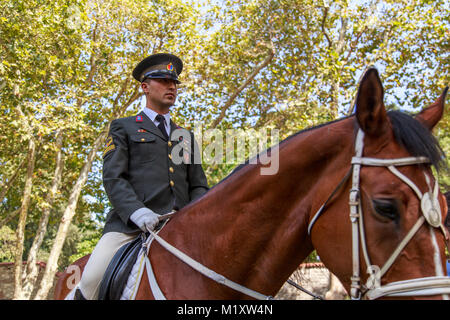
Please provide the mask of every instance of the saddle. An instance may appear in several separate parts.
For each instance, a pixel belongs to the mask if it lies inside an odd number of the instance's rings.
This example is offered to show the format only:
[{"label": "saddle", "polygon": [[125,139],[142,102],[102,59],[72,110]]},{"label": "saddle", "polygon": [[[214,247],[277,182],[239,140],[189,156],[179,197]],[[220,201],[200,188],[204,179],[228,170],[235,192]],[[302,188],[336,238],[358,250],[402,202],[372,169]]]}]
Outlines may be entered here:
[{"label": "saddle", "polygon": [[143,238],[140,236],[131,242],[124,245],[118,250],[109,264],[102,279],[100,286],[98,298],[100,300],[120,300],[123,291],[131,271],[136,261],[142,246]]},{"label": "saddle", "polygon": [[[122,246],[116,253],[109,264],[103,276],[99,289],[98,300],[120,300],[127,283],[138,258],[145,241],[151,233],[147,232],[146,233],[142,233],[134,240]],[[159,223],[155,228],[154,232],[160,231],[166,224],[171,216],[175,214],[176,208],[172,212],[165,214]]]}]

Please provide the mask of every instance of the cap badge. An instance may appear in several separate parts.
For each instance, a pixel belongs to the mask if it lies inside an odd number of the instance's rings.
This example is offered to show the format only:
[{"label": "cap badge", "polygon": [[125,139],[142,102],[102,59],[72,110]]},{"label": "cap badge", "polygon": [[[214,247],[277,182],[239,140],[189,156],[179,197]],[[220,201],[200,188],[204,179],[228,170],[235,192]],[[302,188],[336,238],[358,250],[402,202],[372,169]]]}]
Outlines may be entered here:
[{"label": "cap badge", "polygon": [[169,63],[167,66],[167,70],[169,71],[173,71],[174,67],[172,63]]}]

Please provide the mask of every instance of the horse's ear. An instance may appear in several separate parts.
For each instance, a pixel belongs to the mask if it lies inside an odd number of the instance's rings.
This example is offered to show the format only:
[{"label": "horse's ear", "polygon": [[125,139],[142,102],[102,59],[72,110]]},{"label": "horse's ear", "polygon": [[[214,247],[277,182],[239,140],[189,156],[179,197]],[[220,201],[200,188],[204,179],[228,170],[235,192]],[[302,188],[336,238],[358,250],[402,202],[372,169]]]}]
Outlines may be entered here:
[{"label": "horse's ear", "polygon": [[415,118],[431,131],[434,127],[440,120],[442,117],[444,110],[446,95],[449,87],[447,86],[441,95],[435,102],[424,109],[418,114],[417,114]]},{"label": "horse's ear", "polygon": [[362,130],[369,136],[378,136],[385,132],[388,127],[387,122],[387,117],[385,107],[383,101],[384,91],[378,72],[375,68],[370,68],[364,75],[360,83],[356,100],[356,116]]}]

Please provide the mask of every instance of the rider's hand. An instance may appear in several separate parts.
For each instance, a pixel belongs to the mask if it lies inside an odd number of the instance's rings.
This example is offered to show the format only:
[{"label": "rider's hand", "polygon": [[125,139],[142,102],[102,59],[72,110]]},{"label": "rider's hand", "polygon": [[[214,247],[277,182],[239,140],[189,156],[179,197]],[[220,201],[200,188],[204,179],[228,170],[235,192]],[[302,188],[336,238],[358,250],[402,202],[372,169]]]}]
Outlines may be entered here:
[{"label": "rider's hand", "polygon": [[143,208],[139,209],[130,216],[130,220],[138,226],[142,231],[147,232],[147,230],[152,231],[153,231],[156,226],[157,226],[159,222],[158,215],[151,210],[147,208]]}]

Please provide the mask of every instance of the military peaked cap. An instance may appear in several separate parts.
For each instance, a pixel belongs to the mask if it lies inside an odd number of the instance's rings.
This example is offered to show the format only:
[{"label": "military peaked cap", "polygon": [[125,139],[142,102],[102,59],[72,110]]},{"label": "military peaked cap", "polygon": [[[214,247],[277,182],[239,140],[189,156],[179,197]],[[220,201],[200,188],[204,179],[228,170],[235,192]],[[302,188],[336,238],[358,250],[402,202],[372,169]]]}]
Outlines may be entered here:
[{"label": "military peaked cap", "polygon": [[135,68],[132,74],[134,78],[140,82],[142,82],[146,79],[155,79],[159,78],[166,79],[170,79],[174,80],[179,83],[178,77],[181,73],[183,68],[183,64],[180,58],[174,55],[166,53],[158,53],[150,56],[141,61]]}]

